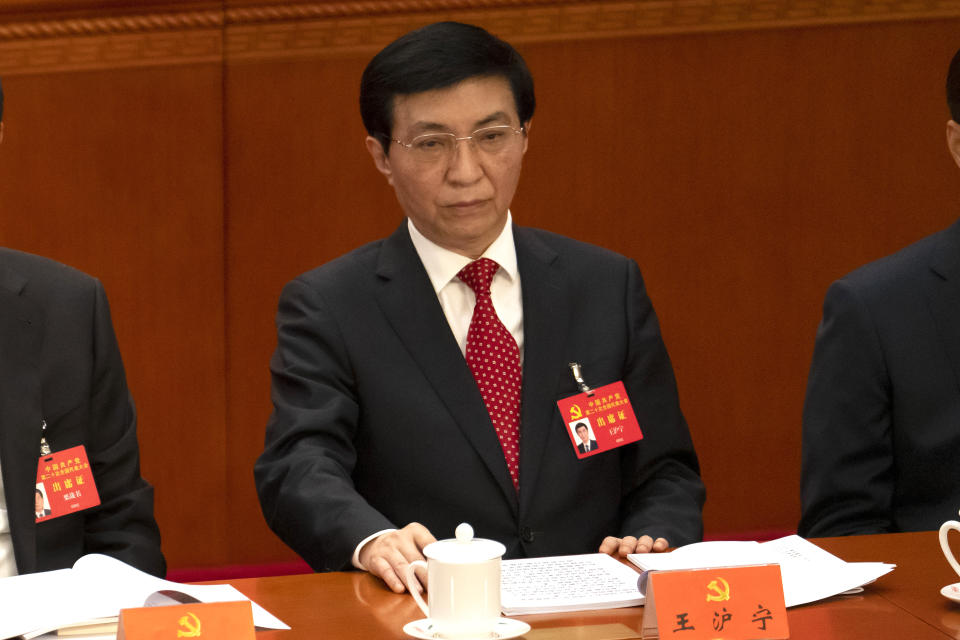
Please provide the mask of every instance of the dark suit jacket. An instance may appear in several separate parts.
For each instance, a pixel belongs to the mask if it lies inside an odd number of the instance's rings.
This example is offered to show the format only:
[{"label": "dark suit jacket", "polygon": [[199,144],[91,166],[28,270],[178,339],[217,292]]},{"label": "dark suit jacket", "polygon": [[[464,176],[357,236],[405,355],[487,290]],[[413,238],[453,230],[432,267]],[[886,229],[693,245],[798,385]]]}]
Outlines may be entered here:
[{"label": "dark suit jacket", "polygon": [[[135,412],[128,390],[104,292],[99,282],[83,273],[47,259],[0,247],[0,464],[18,572],[25,573],[68,567],[84,553],[104,553],[159,576],[166,571],[157,526],[153,518],[153,489],[140,477]],[[36,523],[34,496],[43,419],[47,422],[46,438],[54,452],[84,444],[102,503],[97,508]]]},{"label": "dark suit jacket", "polygon": [[936,529],[944,520],[955,519],[960,502],[960,253],[960,222],[928,237],[895,254],[862,267],[832,285],[827,293],[809,378],[803,422],[802,518],[799,529],[801,535],[820,536]]},{"label": "dark suit jacket", "polygon": [[[597,449],[597,442],[594,440],[590,440],[589,443],[591,452]],[[584,444],[581,443],[577,445],[580,453],[586,453],[585,449]]]},{"label": "dark suit jacket", "polygon": [[[403,223],[392,236],[361,248],[290,282],[282,293],[277,317],[278,346],[271,363],[274,411],[267,428],[265,449],[254,470],[263,513],[272,529],[318,571],[348,568],[354,548],[363,538],[379,530],[420,522],[439,538],[451,537],[460,521],[473,524],[477,536],[502,541],[509,557],[595,552],[605,535],[648,533],[678,545],[700,539],[703,495],[696,456],[680,409],[671,365],[636,263],[608,251],[535,229],[514,228],[522,288],[525,338],[520,439],[520,495],[514,490],[496,435],[476,385]],[[587,382],[596,386],[623,379],[645,436],[643,441],[581,460],[573,450],[556,401],[579,392],[567,363],[581,362]]]}]

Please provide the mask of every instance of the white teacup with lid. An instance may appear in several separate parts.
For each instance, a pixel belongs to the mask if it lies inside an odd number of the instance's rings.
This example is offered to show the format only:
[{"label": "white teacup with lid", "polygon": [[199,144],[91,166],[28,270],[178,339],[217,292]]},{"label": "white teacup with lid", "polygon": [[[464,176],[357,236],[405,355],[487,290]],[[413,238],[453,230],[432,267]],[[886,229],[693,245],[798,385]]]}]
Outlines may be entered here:
[{"label": "white teacup with lid", "polygon": [[[415,561],[408,565],[405,576],[408,589],[425,615],[429,618],[435,631],[441,638],[475,637],[492,632],[500,618],[500,560],[505,551],[504,545],[493,540],[475,539],[470,524],[462,523],[456,529],[455,538],[438,541],[427,545],[422,552],[428,561]],[[428,603],[424,601],[417,589],[414,571],[417,566],[425,567],[428,577]]]}]

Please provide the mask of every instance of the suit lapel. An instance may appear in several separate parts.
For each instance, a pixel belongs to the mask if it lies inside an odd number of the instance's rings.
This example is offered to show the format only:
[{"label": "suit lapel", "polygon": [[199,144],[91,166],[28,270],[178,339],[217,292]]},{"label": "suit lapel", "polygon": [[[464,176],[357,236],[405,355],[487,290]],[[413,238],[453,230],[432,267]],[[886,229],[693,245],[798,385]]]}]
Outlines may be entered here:
[{"label": "suit lapel", "polygon": [[941,338],[948,358],[952,366],[957,384],[960,386],[960,220],[942,233],[931,262],[931,272],[925,282],[925,290],[938,333]]},{"label": "suit lapel", "polygon": [[0,265],[0,467],[3,475],[5,496],[19,574],[30,572],[36,569],[36,525],[34,521],[34,492],[29,490],[35,483],[41,433],[39,351],[42,331],[40,312],[23,297],[19,295],[26,283],[22,277]]},{"label": "suit lapel", "polygon": [[521,407],[520,488],[523,505],[533,500],[544,453],[556,416],[556,376],[565,369],[564,353],[570,315],[565,285],[555,264],[558,254],[538,240],[529,230],[514,226],[514,234],[522,289],[524,337],[523,385]]},{"label": "suit lapel", "polygon": [[426,379],[430,382],[471,445],[479,454],[515,511],[517,507],[517,498],[499,442],[477,386],[455,339],[424,268],[411,242],[405,220],[398,230],[383,242],[377,268],[378,284],[378,302],[384,314]]}]

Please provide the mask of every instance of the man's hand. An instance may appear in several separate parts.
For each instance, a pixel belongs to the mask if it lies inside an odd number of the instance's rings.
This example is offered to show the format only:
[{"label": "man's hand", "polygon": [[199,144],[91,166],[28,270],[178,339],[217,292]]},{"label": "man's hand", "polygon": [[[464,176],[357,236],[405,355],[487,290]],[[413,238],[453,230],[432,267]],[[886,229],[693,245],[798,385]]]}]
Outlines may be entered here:
[{"label": "man's hand", "polygon": [[661,552],[665,551],[669,546],[668,541],[664,538],[658,538],[654,541],[649,535],[644,535],[639,538],[628,536],[621,538],[609,536],[605,538],[599,548],[599,552],[617,556],[623,558],[632,553]]},{"label": "man's hand", "polygon": [[[406,591],[404,580],[407,565],[416,560],[425,560],[421,549],[436,540],[427,528],[417,523],[411,523],[401,529],[386,533],[368,542],[360,551],[358,559],[360,563],[368,572],[381,578],[391,590],[397,593]],[[426,574],[418,569],[417,577],[422,584],[426,585]]]}]

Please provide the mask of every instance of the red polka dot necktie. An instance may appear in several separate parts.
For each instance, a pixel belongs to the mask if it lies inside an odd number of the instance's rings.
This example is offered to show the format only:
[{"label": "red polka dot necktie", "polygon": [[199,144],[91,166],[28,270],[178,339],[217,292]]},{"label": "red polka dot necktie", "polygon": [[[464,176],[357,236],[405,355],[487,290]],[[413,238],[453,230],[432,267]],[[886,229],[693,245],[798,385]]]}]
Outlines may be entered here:
[{"label": "red polka dot necktie", "polygon": [[481,258],[463,267],[457,276],[475,292],[476,302],[467,336],[465,358],[479,388],[486,407],[499,438],[502,449],[515,489],[519,488],[519,419],[521,380],[521,370],[518,346],[514,338],[498,317],[492,303],[490,292],[490,286],[493,276],[500,267],[496,262],[488,258]]}]

